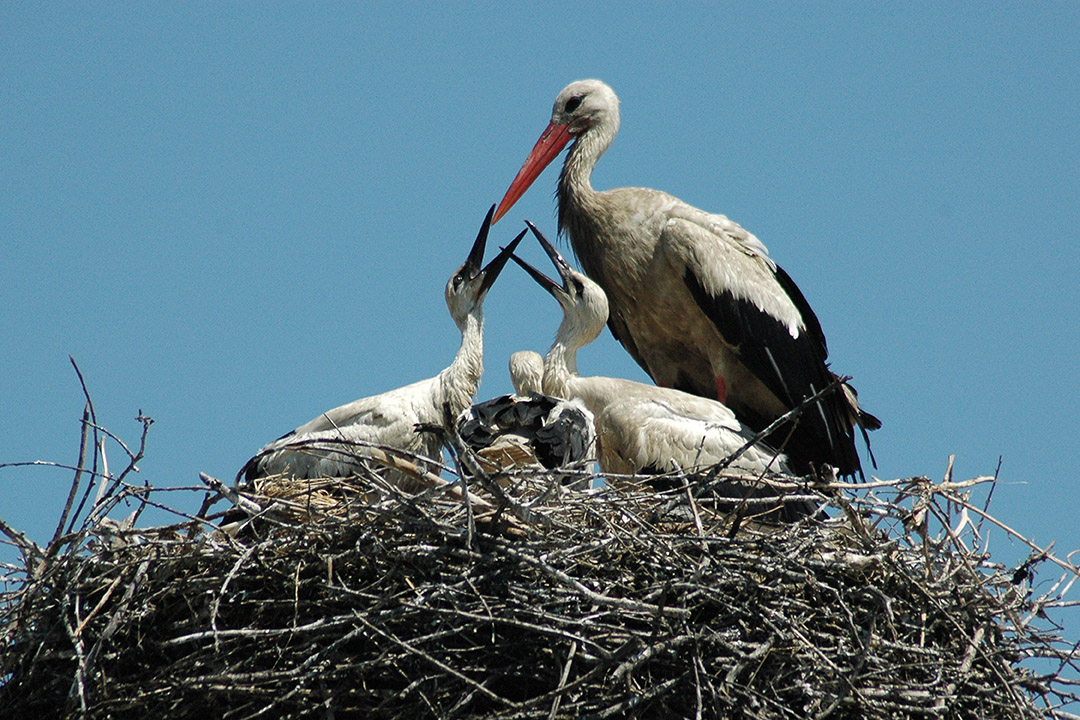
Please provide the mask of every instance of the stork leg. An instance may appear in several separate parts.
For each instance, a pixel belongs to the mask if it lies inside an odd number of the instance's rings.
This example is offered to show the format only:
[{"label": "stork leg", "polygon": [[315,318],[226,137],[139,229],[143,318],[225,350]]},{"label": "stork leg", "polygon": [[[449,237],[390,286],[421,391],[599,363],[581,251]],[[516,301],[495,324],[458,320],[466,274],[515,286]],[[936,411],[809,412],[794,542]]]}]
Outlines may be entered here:
[{"label": "stork leg", "polygon": [[722,375],[716,375],[716,382],[717,398],[720,403],[726,403],[726,384]]}]

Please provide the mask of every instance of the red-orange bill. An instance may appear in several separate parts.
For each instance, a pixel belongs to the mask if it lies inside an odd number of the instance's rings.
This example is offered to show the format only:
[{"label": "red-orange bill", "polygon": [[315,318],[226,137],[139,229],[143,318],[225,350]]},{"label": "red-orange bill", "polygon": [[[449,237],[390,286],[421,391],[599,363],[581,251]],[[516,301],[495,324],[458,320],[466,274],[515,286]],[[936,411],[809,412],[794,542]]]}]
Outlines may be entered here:
[{"label": "red-orange bill", "polygon": [[573,137],[569,130],[569,125],[549,123],[515,177],[499,205],[493,219],[493,223],[498,221],[520,198],[540,174],[558,155]]}]

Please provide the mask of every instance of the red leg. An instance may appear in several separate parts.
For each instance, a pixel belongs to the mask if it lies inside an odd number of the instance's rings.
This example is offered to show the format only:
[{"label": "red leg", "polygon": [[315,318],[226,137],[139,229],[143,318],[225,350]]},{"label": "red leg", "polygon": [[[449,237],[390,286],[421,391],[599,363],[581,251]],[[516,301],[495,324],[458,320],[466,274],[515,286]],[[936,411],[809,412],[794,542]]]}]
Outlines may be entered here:
[{"label": "red leg", "polygon": [[725,381],[722,375],[717,375],[716,380],[717,398],[721,403],[725,403],[727,394]]}]

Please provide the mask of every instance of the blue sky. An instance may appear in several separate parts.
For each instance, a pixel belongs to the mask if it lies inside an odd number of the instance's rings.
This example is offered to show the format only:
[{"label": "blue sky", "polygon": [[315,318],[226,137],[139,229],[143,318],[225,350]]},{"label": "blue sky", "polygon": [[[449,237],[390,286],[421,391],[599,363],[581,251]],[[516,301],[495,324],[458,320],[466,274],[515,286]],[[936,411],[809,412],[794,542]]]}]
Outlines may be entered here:
[{"label": "blue sky", "polygon": [[[571,80],[598,76],[622,99],[622,131],[594,174],[594,187],[640,185],[663,189],[709,211],[725,213],[755,233],[801,287],[824,325],[835,370],[853,376],[865,406],[886,423],[873,437],[880,477],[941,476],[951,453],[960,478],[1002,471],[991,510],[1005,522],[1060,553],[1079,547],[1077,428],[1080,277],[1080,7],[1074,3],[997,3],[663,4],[621,13],[596,3],[473,4],[451,9],[419,4],[366,2],[331,4],[210,3],[4,4],[0,9],[0,461],[75,462],[83,395],[67,356],[77,359],[103,426],[136,444],[139,410],[155,419],[139,478],[155,485],[195,485],[200,470],[228,480],[259,446],[337,404],[434,375],[452,359],[459,337],[443,303],[443,284],[464,258],[485,210],[500,197],[544,127],[556,93]],[[486,366],[481,399],[510,391],[505,361],[514,349],[546,350],[560,317],[551,299],[512,266],[493,288],[486,307]],[[69,487],[70,473],[42,468],[0,468],[0,519],[47,541]],[[508,242],[525,216],[554,233],[553,167],[493,231],[496,242]],[[580,356],[582,372],[644,378],[607,334]],[[1007,560],[1027,552],[1002,538],[990,548]]]}]

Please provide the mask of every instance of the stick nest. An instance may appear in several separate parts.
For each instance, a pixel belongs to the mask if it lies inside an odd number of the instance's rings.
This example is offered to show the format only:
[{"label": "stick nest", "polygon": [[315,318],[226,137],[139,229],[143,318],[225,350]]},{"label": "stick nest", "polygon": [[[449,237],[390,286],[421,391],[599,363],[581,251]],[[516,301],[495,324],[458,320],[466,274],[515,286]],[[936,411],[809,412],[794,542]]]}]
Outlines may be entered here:
[{"label": "stick nest", "polygon": [[[80,525],[65,515],[71,527],[42,549],[6,525],[1,527],[27,560],[0,600],[0,717],[218,718],[292,717],[361,718],[1014,718],[1073,717],[1076,657],[1046,618],[1078,575],[1077,568],[1037,548],[1019,569],[993,564],[982,549],[993,518],[970,503],[971,490],[993,479],[934,483],[925,478],[808,488],[793,478],[764,479],[780,489],[831,503],[830,519],[770,527],[744,513],[717,512],[708,476],[673,476],[666,492],[655,492],[629,479],[586,492],[567,489],[566,475],[519,469],[500,477],[474,468],[467,487],[428,480],[432,488],[413,497],[387,484],[376,473],[346,481],[268,479],[240,494],[205,476],[210,500],[223,494],[232,500],[228,512],[183,515],[176,524],[140,529],[107,517],[121,503],[165,506],[160,493],[104,473],[96,500]],[[1039,598],[1032,593],[1033,575],[1040,566],[1061,577]],[[1033,657],[1052,669],[1039,674],[1019,663]]]}]

